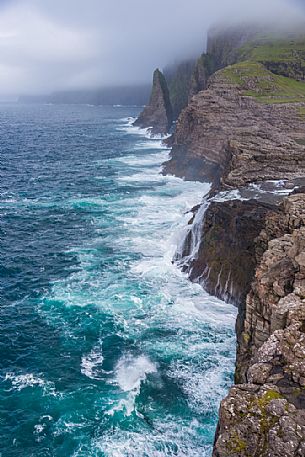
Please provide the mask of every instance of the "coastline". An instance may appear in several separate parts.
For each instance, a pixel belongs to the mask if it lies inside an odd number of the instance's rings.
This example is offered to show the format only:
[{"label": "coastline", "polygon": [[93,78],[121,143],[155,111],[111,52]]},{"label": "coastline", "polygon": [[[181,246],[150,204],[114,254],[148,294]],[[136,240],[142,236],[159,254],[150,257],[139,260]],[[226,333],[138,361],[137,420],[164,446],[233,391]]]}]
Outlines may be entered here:
[{"label": "coastline", "polygon": [[[235,335],[234,328],[236,309],[209,295],[197,284],[193,284],[172,262],[176,247],[188,225],[191,207],[199,203],[208,189],[206,185],[160,174],[162,164],[169,154],[160,147],[160,141],[122,130],[131,128],[122,119],[134,111],[123,108],[59,107],[55,106],[23,107],[2,107],[3,132],[14,132],[13,136],[3,135],[5,149],[10,147],[6,162],[7,170],[14,170],[14,181],[10,180],[10,194],[3,189],[1,212],[7,231],[2,258],[11,286],[5,288],[5,302],[1,307],[5,354],[9,357],[0,375],[1,415],[4,419],[3,452],[42,452],[47,447],[53,452],[78,455],[115,454],[122,456],[132,452],[134,456],[177,453],[199,457],[211,455],[218,413],[217,405],[233,381]],[[3,409],[6,403],[36,405],[16,411]],[[25,147],[12,148],[8,141],[20,137],[21,131]],[[29,184],[24,191],[24,167],[25,163]],[[47,121],[49,135],[40,135]]]}]

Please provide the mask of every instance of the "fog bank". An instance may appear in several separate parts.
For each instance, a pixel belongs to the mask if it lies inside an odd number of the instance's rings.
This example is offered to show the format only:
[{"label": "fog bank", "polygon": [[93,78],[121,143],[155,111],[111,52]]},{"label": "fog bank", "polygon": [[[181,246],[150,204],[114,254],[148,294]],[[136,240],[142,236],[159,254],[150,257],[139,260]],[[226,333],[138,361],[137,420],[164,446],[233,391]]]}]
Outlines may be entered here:
[{"label": "fog bank", "polygon": [[141,84],[150,81],[153,69],[186,57],[198,55],[204,50],[206,33],[211,24],[225,21],[265,20],[275,22],[284,20],[297,21],[303,18],[304,2],[295,0],[201,0],[112,0],[86,0],[1,0],[0,5],[0,94],[7,96],[13,94],[36,94],[58,90],[70,90],[115,85]]}]

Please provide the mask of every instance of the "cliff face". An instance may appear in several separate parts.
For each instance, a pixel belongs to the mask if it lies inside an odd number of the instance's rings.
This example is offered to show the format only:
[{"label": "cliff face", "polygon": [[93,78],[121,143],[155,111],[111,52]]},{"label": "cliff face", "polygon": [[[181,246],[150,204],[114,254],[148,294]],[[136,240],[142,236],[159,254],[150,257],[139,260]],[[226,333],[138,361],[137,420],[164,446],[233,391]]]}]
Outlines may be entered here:
[{"label": "cliff face", "polygon": [[221,29],[213,29],[209,32],[207,48],[207,53],[203,53],[196,62],[195,59],[188,59],[177,64],[166,67],[164,71],[164,75],[157,69],[154,74],[152,92],[149,103],[134,124],[144,128],[152,127],[152,133],[167,133],[170,129],[172,122],[177,119],[182,111],[187,105],[189,100],[199,92],[207,88],[208,80],[211,75],[217,70],[225,67],[230,63],[234,63],[238,61],[240,57],[240,49],[258,30],[248,26],[243,28],[237,27],[230,27],[225,30]]},{"label": "cliff face", "polygon": [[164,75],[166,79],[173,111],[173,119],[176,120],[183,109],[187,106],[191,84],[192,76],[194,71],[195,63],[195,59],[190,59],[179,63],[179,64],[169,66],[164,69]]},{"label": "cliff face", "polygon": [[200,283],[210,294],[241,307],[251,286],[257,264],[256,256],[258,248],[255,241],[262,229],[266,227],[266,218],[271,215],[275,216],[281,212],[276,206],[252,200],[246,201],[232,200],[224,202],[211,202],[205,212],[197,249],[195,255],[191,258],[194,233],[191,229],[186,238],[181,258],[175,259],[184,266],[184,270],[188,272],[191,280]]},{"label": "cliff face", "polygon": [[189,100],[195,95],[199,92],[206,89],[208,84],[208,78],[215,72],[216,68],[216,64],[213,55],[206,54],[202,54],[197,61],[195,65],[190,83],[189,96]]},{"label": "cliff face", "polygon": [[267,248],[261,256],[256,269],[255,279],[247,296],[241,326],[238,330],[238,346],[236,376],[237,385],[231,389],[228,397],[221,403],[219,425],[215,442],[214,457],[245,457],[250,455],[254,457],[279,457],[304,456],[305,449],[305,302],[305,193],[286,198],[281,208],[281,217],[269,215],[269,222],[281,235],[273,239],[266,229],[262,231],[257,241],[267,243]]},{"label": "cliff face", "polygon": [[[164,166],[164,172],[189,179],[211,182],[213,186],[208,200],[196,210],[183,246],[177,254],[175,260],[193,281],[199,282],[208,292],[239,306],[239,312],[236,326],[237,342],[236,384],[222,403],[213,457],[285,457],[305,455],[305,225],[305,193],[292,195],[279,205],[263,202],[263,198],[245,201],[237,200],[226,201],[226,195],[244,191],[256,198],[254,190],[258,185],[267,186],[270,180],[287,180],[291,186],[305,178],[305,85],[303,81],[303,43],[292,40],[274,41],[274,36],[265,38],[254,29],[243,30],[239,33],[210,33],[207,53],[196,66],[193,78],[194,94],[179,117],[175,132],[170,141],[172,148],[170,159]],[[206,57],[211,55],[214,69],[226,66],[208,78]]]},{"label": "cliff face", "polygon": [[150,128],[152,134],[165,134],[169,132],[173,118],[172,109],[167,84],[164,75],[157,69],[154,73],[152,90],[149,103],[144,109],[135,122],[134,125],[143,128]]},{"label": "cliff face", "polygon": [[260,26],[249,24],[243,26],[239,25],[238,26],[216,27],[210,29],[207,42],[207,54],[213,56],[216,69],[219,69],[235,63],[240,59],[240,49],[256,37],[260,31]]},{"label": "cliff face", "polygon": [[[298,99],[288,90],[280,89],[283,83],[288,84],[285,78],[279,79],[259,64],[247,63],[229,67],[216,73],[210,78],[207,90],[199,92],[180,115],[175,133],[172,139],[172,149],[170,159],[164,166],[164,172],[189,179],[213,182],[215,187],[232,188],[243,186],[250,182],[277,179],[289,179],[305,174],[305,153],[304,140],[305,122],[302,114],[305,107],[305,98],[298,93]],[[305,90],[301,85],[300,90]]]}]

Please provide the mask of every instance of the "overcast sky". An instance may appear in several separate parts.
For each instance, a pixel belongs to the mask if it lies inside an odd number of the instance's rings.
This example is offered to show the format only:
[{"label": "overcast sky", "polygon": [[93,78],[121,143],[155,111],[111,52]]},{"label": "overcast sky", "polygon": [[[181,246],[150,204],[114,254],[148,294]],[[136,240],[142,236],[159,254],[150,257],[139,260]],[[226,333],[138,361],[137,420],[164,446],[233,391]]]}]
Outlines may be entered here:
[{"label": "overcast sky", "polygon": [[204,49],[206,32],[210,24],[228,19],[264,17],[273,20],[290,17],[299,18],[305,1],[300,0],[51,0],[0,0],[0,94],[5,95],[25,93],[43,93],[61,89],[70,89],[146,82],[150,81],[152,70],[190,55],[199,55]]}]

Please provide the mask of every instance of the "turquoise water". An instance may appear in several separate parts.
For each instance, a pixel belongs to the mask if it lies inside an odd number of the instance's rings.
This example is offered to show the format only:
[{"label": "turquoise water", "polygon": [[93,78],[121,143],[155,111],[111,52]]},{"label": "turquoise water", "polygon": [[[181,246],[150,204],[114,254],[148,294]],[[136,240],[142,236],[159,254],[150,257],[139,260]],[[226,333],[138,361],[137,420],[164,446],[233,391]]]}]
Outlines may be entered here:
[{"label": "turquoise water", "polygon": [[205,184],[186,182],[177,178],[159,175],[161,164],[169,156],[160,141],[147,138],[144,132],[130,126],[130,117],[138,114],[137,108],[109,108],[82,106],[27,106],[1,105],[0,111],[1,153],[0,222],[1,249],[0,254],[1,289],[0,331],[0,450],[2,457],[54,456],[95,457],[210,456],[220,400],[232,382],[235,350],[234,324],[236,312],[234,308],[206,294],[198,285],[192,284],[171,262],[178,244],[185,232],[190,215],[187,211],[202,200],[209,187]]}]

